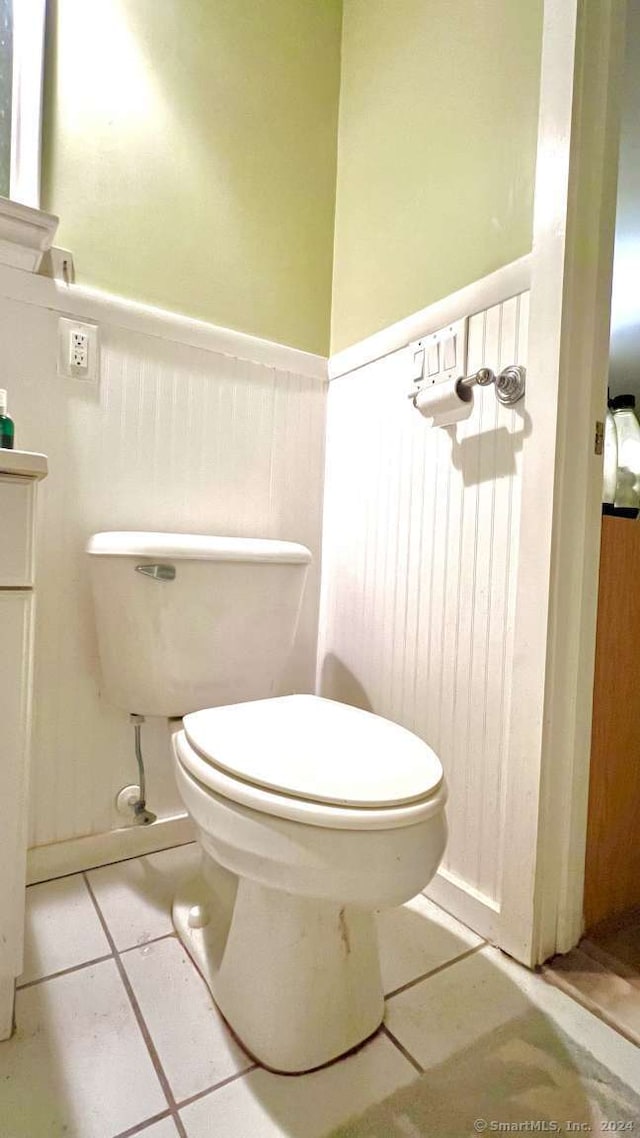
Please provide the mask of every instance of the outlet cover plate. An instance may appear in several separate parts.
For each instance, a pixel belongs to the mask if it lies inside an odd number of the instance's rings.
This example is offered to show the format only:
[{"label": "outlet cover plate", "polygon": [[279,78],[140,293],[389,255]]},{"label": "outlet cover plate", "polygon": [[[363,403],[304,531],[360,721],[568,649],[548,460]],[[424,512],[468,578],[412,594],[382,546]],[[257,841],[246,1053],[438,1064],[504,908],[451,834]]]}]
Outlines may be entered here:
[{"label": "outlet cover plate", "polygon": [[[99,341],[97,325],[61,317],[59,321],[58,332],[58,347],[57,370],[59,376],[63,378],[76,379],[83,381],[97,381],[99,372]],[[88,349],[86,366],[75,366],[72,362],[73,333],[81,333],[86,340]]]}]

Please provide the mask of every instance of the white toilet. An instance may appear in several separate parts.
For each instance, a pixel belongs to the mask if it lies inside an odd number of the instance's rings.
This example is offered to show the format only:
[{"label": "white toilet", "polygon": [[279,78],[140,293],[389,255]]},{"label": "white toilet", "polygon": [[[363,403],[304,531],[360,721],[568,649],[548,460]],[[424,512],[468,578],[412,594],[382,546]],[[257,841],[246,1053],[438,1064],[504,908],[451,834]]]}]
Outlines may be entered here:
[{"label": "white toilet", "polygon": [[219,1008],[249,1053],[265,1066],[280,1072],[301,1072],[326,1064],[367,1039],[383,1021],[383,1001],[373,909],[401,904],[424,888],[436,871],[446,846],[445,789],[441,764],[431,749],[411,732],[374,714],[313,695],[280,695],[280,677],[292,647],[310,553],[302,546],[288,542],[156,533],[102,533],[88,542],[105,698],[128,711],[176,718],[172,738],[176,779],[183,802],[194,821],[202,851],[201,873],[174,899],[175,928],[209,986]]}]

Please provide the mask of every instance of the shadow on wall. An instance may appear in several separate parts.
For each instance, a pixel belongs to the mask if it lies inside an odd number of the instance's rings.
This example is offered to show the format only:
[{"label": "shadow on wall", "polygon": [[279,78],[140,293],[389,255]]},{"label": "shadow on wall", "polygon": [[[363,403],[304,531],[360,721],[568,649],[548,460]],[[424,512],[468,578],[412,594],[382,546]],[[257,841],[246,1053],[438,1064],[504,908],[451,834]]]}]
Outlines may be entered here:
[{"label": "shadow on wall", "polygon": [[373,706],[364,688],[356,677],[336,655],[330,653],[325,656],[323,661],[320,682],[320,695],[326,698],[336,700],[367,711],[373,711]]},{"label": "shadow on wall", "polygon": [[531,435],[532,425],[530,414],[517,406],[514,411],[521,421],[521,428],[517,431],[504,426],[489,430],[483,430],[476,434],[467,436],[458,441],[455,426],[446,429],[452,439],[451,458],[454,468],[462,473],[464,486],[466,487],[510,477],[516,474],[516,454],[522,450],[524,440]]}]

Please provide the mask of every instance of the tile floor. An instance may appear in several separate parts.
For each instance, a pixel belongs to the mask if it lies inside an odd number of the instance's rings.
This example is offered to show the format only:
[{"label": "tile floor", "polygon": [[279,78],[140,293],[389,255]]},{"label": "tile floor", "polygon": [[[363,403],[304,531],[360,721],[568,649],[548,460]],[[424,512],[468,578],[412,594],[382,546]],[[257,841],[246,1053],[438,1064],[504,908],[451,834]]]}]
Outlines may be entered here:
[{"label": "tile floor", "polygon": [[197,864],[196,846],[185,846],[31,887],[27,892],[27,952],[16,1001],[17,1031],[10,1041],[0,1044],[0,1133],[6,1138],[118,1138],[141,1134],[149,1138],[319,1138],[415,1081],[422,1072],[483,1041],[485,1031],[518,1019],[524,1007],[534,1006],[620,1078],[640,1091],[637,1049],[556,988],[513,963],[421,895],[400,909],[379,914],[383,977],[388,998],[385,1028],[357,1053],[321,1071],[301,1077],[277,1076],[257,1067],[234,1041],[218,1014],[201,979],[173,933],[169,906],[177,881]]}]

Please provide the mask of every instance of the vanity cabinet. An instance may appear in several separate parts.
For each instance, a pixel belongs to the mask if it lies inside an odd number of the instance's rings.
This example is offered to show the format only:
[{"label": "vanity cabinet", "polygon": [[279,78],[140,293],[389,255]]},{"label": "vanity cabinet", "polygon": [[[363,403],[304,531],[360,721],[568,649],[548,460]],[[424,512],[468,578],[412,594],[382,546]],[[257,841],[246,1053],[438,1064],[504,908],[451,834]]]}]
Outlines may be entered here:
[{"label": "vanity cabinet", "polygon": [[15,982],[22,970],[28,801],[28,783],[34,593],[35,523],[37,484],[48,473],[46,456],[24,452],[0,450],[0,625],[2,640],[0,659],[0,775],[2,786],[0,797],[0,1040],[8,1038],[12,1031]]}]

